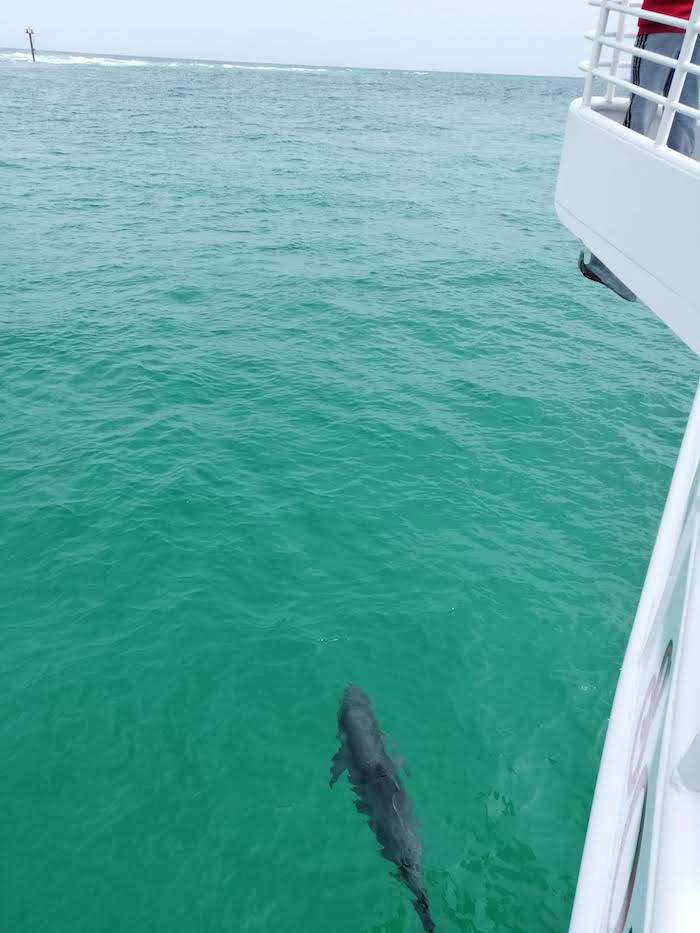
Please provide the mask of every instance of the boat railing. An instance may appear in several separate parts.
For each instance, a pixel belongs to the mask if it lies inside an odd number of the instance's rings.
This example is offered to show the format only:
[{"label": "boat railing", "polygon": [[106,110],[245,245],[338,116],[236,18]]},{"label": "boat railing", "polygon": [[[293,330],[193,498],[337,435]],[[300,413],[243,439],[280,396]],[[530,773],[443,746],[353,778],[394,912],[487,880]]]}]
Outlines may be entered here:
[{"label": "boat railing", "polygon": [[[700,0],[694,1],[689,20],[644,10],[639,2],[623,0],[591,0],[590,5],[600,9],[596,28],[586,33],[585,37],[592,42],[591,58],[580,63],[579,68],[586,73],[582,105],[596,109],[614,106],[616,88],[628,95],[635,94],[654,102],[662,108],[654,139],[655,146],[666,149],[675,113],[682,113],[696,121],[700,121],[700,109],[680,102],[687,74],[700,75],[700,66],[692,62],[700,28]],[[635,46],[637,31],[630,28],[639,18],[684,30],[685,34],[678,60]],[[661,95],[632,83],[629,72],[634,58],[646,59],[668,67],[674,71],[667,95]],[[605,82],[606,90],[603,98],[593,97],[596,78]]]}]

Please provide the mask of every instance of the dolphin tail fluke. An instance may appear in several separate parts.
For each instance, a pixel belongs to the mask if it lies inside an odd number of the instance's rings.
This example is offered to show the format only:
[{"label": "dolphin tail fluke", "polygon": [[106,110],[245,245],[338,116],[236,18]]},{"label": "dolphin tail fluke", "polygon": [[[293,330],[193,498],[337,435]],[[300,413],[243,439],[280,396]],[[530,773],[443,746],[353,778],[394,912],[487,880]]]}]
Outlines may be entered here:
[{"label": "dolphin tail fluke", "polygon": [[435,924],[430,914],[430,910],[427,898],[425,895],[413,901],[415,910],[418,914],[424,929],[427,933],[432,933],[435,929]]},{"label": "dolphin tail fluke", "polygon": [[409,889],[414,896],[413,905],[421,921],[423,927],[426,933],[431,933],[435,928],[435,924],[431,916],[428,898],[420,874],[411,870],[407,870],[405,866],[400,866],[396,875]]},{"label": "dolphin tail fluke", "polygon": [[340,748],[333,758],[331,764],[331,770],[329,784],[331,789],[340,777],[348,767],[347,755],[345,746],[343,743]]}]

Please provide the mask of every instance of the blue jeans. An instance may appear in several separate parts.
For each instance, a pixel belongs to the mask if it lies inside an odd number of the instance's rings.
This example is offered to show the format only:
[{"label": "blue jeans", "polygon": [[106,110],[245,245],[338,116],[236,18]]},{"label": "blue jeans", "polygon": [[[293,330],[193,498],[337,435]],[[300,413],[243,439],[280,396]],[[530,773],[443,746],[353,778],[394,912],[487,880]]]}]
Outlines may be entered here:
[{"label": "blue jeans", "polygon": [[[673,68],[635,56],[632,66],[632,80],[634,84],[663,96],[667,96],[674,74]],[[657,111],[657,104],[638,95],[632,95],[624,125],[648,137]],[[637,38],[636,47],[677,59],[681,50],[684,34],[676,32],[663,32],[641,35]],[[676,113],[668,140],[669,148],[691,157],[695,149],[696,121],[685,115]],[[697,76],[688,73],[679,102],[697,108],[700,104],[700,83]],[[695,65],[700,63],[700,41],[697,41],[692,61]]]}]

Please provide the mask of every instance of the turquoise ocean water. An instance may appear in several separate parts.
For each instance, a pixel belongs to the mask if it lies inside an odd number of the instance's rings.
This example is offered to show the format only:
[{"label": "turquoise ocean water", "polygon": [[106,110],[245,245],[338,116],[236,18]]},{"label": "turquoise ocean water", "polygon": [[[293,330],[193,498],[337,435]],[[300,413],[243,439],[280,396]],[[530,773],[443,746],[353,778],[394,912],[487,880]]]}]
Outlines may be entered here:
[{"label": "turquoise ocean water", "polygon": [[470,933],[565,932],[609,704],[698,373],[694,358],[643,307],[624,304],[577,275],[575,244],[553,215],[553,189],[567,106],[580,85],[574,80],[142,61],[53,54],[35,67],[9,51],[0,54],[0,151],[1,496],[0,927],[5,933],[412,932],[419,922],[353,804],[347,783],[327,789],[338,699],[346,682],[357,681],[372,695],[380,722],[411,766],[406,782],[421,821],[425,874],[438,930]]}]

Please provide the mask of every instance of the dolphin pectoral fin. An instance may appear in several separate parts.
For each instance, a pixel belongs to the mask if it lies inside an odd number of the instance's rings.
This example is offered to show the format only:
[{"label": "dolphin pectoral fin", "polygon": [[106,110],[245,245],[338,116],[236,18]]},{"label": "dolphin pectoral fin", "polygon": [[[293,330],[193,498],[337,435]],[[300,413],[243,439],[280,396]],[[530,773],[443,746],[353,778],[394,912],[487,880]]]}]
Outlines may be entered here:
[{"label": "dolphin pectoral fin", "polygon": [[368,808],[366,804],[362,801],[358,799],[354,801],[356,809],[359,813],[364,814],[368,814]]},{"label": "dolphin pectoral fin", "polygon": [[403,770],[405,774],[409,777],[411,777],[411,773],[406,761],[404,757],[398,754],[392,754],[391,758],[398,771],[399,770]]},{"label": "dolphin pectoral fin", "polygon": [[339,778],[348,767],[347,755],[345,745],[343,744],[333,758],[331,764],[331,770],[329,783],[329,787],[332,788]]},{"label": "dolphin pectoral fin", "polygon": [[390,746],[389,757],[396,767],[397,771],[402,770],[410,777],[410,772],[406,760],[400,753],[394,740],[390,740],[389,745]]}]

